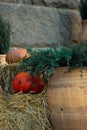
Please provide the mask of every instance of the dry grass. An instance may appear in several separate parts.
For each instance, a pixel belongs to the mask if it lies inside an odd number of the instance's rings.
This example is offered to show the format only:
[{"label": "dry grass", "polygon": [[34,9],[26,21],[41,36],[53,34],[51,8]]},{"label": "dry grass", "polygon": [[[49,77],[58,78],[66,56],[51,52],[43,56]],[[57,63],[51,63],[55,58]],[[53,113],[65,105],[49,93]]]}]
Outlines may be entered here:
[{"label": "dry grass", "polygon": [[48,108],[47,104],[46,95],[43,93],[34,95],[28,94],[24,94],[20,93],[16,94],[10,94],[6,92],[1,92],[0,95],[0,129],[3,130],[52,130],[50,123],[48,119],[48,115],[49,115],[48,111],[47,107]]},{"label": "dry grass", "polygon": [[18,72],[17,68],[17,64],[11,64],[9,65],[1,65],[0,68],[0,85],[2,85],[3,89],[8,92],[12,93],[13,92],[12,89],[12,81],[14,77]]},{"label": "dry grass", "polygon": [[0,92],[0,130],[52,130],[52,127],[49,121],[49,114],[47,101],[46,90],[39,94],[29,94],[31,93],[25,94],[20,93],[14,94],[12,94],[12,90],[11,86],[12,82],[11,82],[13,78],[18,72],[16,70],[16,65],[7,65],[5,66],[1,66],[0,69],[0,82],[3,87],[3,88],[5,91],[4,92]]}]

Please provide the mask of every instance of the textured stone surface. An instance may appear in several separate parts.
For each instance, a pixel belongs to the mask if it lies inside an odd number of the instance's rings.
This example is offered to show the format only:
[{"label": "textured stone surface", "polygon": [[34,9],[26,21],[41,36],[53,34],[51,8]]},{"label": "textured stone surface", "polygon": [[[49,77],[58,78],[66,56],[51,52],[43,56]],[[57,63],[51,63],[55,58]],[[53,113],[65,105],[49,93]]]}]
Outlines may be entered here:
[{"label": "textured stone surface", "polygon": [[79,13],[78,11],[66,10],[57,9],[51,8],[42,7],[34,6],[27,6],[12,4],[0,4],[0,14],[2,14],[6,20],[7,18],[11,24],[11,41],[13,46],[24,46],[39,47],[43,47],[58,46],[63,44],[64,45],[68,43],[68,41],[75,39],[73,38],[77,39],[81,27],[80,22],[80,18]]},{"label": "textured stone surface", "polygon": [[11,3],[26,4],[31,4],[29,5],[33,4],[31,5],[37,4],[35,5],[43,3],[42,2],[42,0],[0,0],[0,2]]},{"label": "textured stone surface", "polygon": [[24,4],[37,5],[50,6],[57,7],[70,8],[78,8],[78,7],[80,0],[0,0],[0,2],[13,3],[20,3]]},{"label": "textured stone surface", "polygon": [[0,2],[11,3],[26,4],[33,5],[44,5],[44,1],[42,0],[0,0]]},{"label": "textured stone surface", "polygon": [[65,7],[63,8],[69,8],[73,9],[78,8],[80,1],[81,0],[44,0],[47,5],[52,5],[56,7],[63,7],[61,8]]},{"label": "textured stone surface", "polygon": [[61,10],[61,9],[57,12],[59,12],[59,19],[60,19],[58,24],[59,26],[58,25],[60,32],[59,30],[60,38],[60,43],[64,44],[64,45],[70,41],[77,42],[78,42],[80,31],[81,33],[81,26],[82,28],[81,22],[81,18],[79,12],[74,10],[73,11],[71,10]]}]

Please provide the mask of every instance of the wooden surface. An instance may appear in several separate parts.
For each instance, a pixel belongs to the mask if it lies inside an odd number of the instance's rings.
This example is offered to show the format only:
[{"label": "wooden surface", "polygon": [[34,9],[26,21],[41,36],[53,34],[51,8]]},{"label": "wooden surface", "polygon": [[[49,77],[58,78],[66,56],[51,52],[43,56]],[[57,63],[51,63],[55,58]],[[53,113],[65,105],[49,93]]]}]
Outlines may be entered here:
[{"label": "wooden surface", "polygon": [[83,75],[81,78],[79,69],[76,69],[70,72],[66,73],[63,73],[68,69],[64,67],[59,67],[61,68],[57,69],[55,73],[52,77],[49,83],[49,86],[47,91],[48,101],[51,118],[52,123],[54,128],[54,130],[87,130],[87,69],[86,67],[83,71]]}]

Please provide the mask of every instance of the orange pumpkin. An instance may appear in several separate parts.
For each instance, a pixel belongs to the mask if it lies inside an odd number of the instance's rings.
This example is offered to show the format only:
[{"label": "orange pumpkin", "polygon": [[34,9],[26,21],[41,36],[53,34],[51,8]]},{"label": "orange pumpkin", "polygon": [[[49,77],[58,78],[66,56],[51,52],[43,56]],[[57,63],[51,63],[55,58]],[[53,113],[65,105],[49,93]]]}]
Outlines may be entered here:
[{"label": "orange pumpkin", "polygon": [[6,54],[6,62],[9,63],[17,63],[21,61],[24,57],[28,57],[26,58],[30,57],[30,55],[27,51],[26,49],[22,48],[17,48],[19,49],[15,49],[10,51]]},{"label": "orange pumpkin", "polygon": [[23,93],[27,93],[31,87],[32,83],[32,76],[28,74],[30,73],[25,72],[21,72],[15,76],[13,80],[13,91],[16,93],[22,91]]},{"label": "orange pumpkin", "polygon": [[33,94],[34,93],[38,93],[42,92],[45,86],[45,84],[43,80],[39,77],[38,76],[34,76],[33,78],[32,76],[32,85],[30,89],[30,93]]}]

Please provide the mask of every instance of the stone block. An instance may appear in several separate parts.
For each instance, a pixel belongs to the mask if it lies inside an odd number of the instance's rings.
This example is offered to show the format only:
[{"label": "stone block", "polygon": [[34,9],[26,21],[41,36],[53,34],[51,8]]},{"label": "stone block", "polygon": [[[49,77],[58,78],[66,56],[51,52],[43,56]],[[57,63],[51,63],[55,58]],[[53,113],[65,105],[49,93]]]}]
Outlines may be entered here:
[{"label": "stone block", "polygon": [[79,6],[80,0],[0,0],[0,2],[11,3],[25,4],[30,5],[37,5],[41,6],[39,5],[47,6],[51,6],[59,8],[62,8],[60,7],[64,8],[77,9]]},{"label": "stone block", "polygon": [[80,0],[44,0],[44,2],[45,2],[47,6],[51,6],[50,5],[58,8],[59,7],[73,9],[77,9],[79,6]]},{"label": "stone block", "polygon": [[3,17],[11,23],[11,40],[12,46],[35,47],[51,47],[63,45],[67,45],[67,43],[75,38],[76,40],[78,37],[78,35],[80,31],[81,26],[80,23],[80,16],[78,11],[70,10],[62,9],[64,10],[59,9],[51,8],[46,7],[30,6],[19,4],[0,4],[0,14],[4,16]]}]

